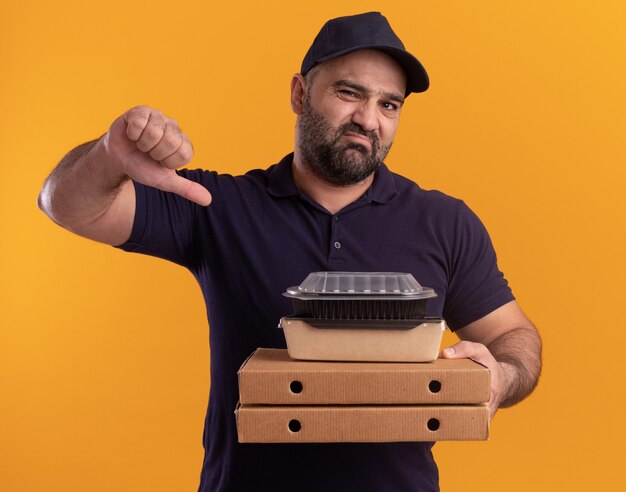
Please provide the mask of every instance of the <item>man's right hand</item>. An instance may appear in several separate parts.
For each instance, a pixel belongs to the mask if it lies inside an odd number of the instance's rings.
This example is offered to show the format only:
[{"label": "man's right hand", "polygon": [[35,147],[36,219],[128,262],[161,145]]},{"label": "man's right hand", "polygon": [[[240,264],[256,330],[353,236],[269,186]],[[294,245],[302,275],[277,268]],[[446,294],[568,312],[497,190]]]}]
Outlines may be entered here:
[{"label": "man's right hand", "polygon": [[112,164],[116,166],[120,174],[125,175],[140,183],[168,192],[173,192],[204,207],[211,203],[211,193],[199,184],[179,176],[174,170],[190,162],[193,156],[193,147],[187,135],[182,132],[176,121],[165,116],[159,111],[146,106],[138,106],[128,111],[115,120],[100,142],[110,159]]},{"label": "man's right hand", "polygon": [[159,111],[143,106],[139,106],[128,111],[114,121],[109,130],[102,138],[80,145],[68,153],[55,168],[46,181],[38,199],[39,207],[54,221],[72,232],[91,239],[113,245],[120,245],[130,238],[134,222],[136,201],[135,189],[131,180],[168,192],[172,192],[203,206],[211,203],[211,194],[201,185],[176,174],[175,170],[189,162],[194,154],[188,137],[182,132],[175,121],[166,117]]}]

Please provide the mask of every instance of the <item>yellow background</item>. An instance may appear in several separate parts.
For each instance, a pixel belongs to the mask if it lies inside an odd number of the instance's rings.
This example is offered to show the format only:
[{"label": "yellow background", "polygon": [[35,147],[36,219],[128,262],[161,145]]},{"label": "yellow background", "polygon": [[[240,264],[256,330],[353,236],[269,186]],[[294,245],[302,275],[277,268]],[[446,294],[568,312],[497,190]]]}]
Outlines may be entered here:
[{"label": "yellow background", "polygon": [[156,259],[128,254],[72,236],[46,219],[34,205],[42,180],[67,150],[102,134],[117,116],[135,104],[149,104],[178,119],[195,143],[196,157],[191,165],[235,173],[271,164],[292,149],[294,118],[288,105],[288,85],[310,43],[326,18],[369,10],[383,10],[406,45],[423,61],[432,79],[431,91],[409,97],[388,165],[422,184],[465,199],[487,225],[507,276],[521,305],[540,329],[545,345],[544,373],[537,391],[522,405],[497,413],[489,442],[437,444],[443,491],[621,491],[624,454],[624,255],[626,87],[626,3],[622,1],[367,1],[345,7],[328,0],[307,3],[178,1],[3,1],[0,7],[0,447],[0,491],[195,491],[202,459],[201,434],[210,380],[206,317],[200,291],[188,271]]}]

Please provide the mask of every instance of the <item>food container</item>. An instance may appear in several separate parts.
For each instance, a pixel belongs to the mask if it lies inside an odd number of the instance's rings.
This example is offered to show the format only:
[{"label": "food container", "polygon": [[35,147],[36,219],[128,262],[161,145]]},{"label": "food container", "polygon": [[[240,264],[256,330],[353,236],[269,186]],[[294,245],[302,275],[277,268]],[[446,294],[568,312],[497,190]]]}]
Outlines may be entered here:
[{"label": "food container", "polygon": [[289,355],[292,359],[334,361],[366,361],[427,362],[437,359],[446,322],[438,318],[427,318],[419,320],[388,320],[384,323],[379,320],[371,321],[352,322],[345,320],[324,320],[294,317],[283,317],[280,321],[280,326],[284,332]]},{"label": "food container", "polygon": [[411,274],[390,272],[313,272],[299,286],[291,287],[282,295],[292,298],[296,316],[312,318],[329,319],[417,319],[423,317],[428,299],[437,296],[433,289],[421,286]]},{"label": "food container", "polygon": [[424,318],[427,300],[436,296],[434,290],[420,285],[411,274],[388,272],[316,272],[311,274],[298,286],[290,288],[283,294],[293,300],[295,316],[281,318],[280,326],[284,331],[290,358],[307,360],[366,361],[395,361],[418,362],[430,361],[437,358],[445,325],[441,318]]}]

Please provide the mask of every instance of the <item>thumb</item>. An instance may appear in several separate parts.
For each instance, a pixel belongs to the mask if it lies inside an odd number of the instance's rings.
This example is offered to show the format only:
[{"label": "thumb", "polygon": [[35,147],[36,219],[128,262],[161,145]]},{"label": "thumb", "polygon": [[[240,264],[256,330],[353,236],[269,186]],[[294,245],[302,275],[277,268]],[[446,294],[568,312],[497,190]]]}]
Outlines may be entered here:
[{"label": "thumb", "polygon": [[198,183],[187,179],[173,172],[172,172],[155,187],[163,191],[175,193],[201,206],[208,206],[212,200],[212,196],[208,190]]},{"label": "thumb", "polygon": [[467,341],[460,341],[455,344],[449,347],[444,349],[441,354],[443,358],[448,358],[452,359],[457,358],[470,358],[476,356],[484,346],[481,344],[476,343]]},{"label": "thumb", "polygon": [[442,351],[441,356],[448,359],[468,358],[490,369],[494,368],[498,363],[489,350],[484,344],[463,340],[450,347],[447,348]]},{"label": "thumb", "polygon": [[458,343],[454,345],[446,348],[441,351],[441,357],[451,359],[455,358],[459,358],[458,354],[457,353],[456,347]]}]

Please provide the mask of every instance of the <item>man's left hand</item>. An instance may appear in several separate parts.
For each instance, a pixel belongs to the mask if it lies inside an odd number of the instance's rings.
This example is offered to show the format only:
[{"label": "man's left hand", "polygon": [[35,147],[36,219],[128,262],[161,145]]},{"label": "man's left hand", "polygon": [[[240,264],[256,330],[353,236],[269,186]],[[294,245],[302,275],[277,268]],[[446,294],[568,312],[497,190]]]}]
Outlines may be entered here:
[{"label": "man's left hand", "polygon": [[469,341],[460,341],[454,345],[443,350],[442,357],[448,359],[469,358],[488,368],[491,374],[491,396],[488,405],[492,419],[501,402],[507,396],[512,379],[513,381],[515,368],[511,365],[506,363],[499,363],[493,356],[487,347],[483,344]]}]

